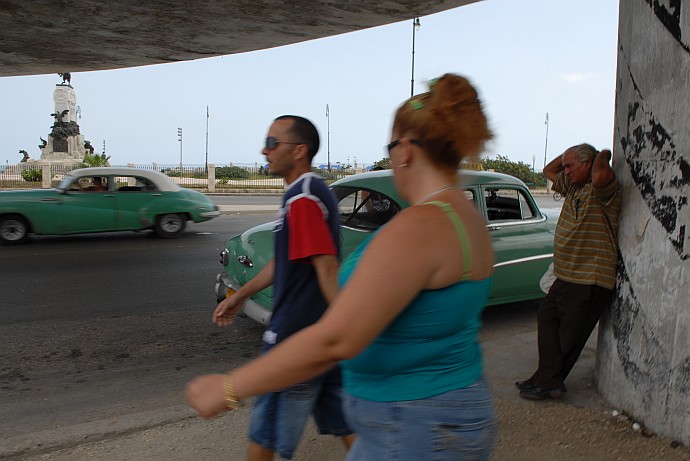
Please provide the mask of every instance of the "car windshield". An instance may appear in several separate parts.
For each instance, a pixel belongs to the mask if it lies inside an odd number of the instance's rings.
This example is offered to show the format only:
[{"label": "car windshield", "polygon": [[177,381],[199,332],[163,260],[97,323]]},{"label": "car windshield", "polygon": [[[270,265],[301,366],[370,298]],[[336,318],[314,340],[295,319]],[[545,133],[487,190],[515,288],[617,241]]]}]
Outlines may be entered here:
[{"label": "car windshield", "polygon": [[366,230],[376,230],[391,219],[402,208],[392,198],[380,192],[364,188],[351,187],[347,186],[337,186],[332,188],[338,199],[338,205],[341,225],[357,229]]},{"label": "car windshield", "polygon": [[66,190],[68,189],[69,185],[74,179],[73,175],[68,174],[64,176],[64,177],[57,187],[57,189]]}]

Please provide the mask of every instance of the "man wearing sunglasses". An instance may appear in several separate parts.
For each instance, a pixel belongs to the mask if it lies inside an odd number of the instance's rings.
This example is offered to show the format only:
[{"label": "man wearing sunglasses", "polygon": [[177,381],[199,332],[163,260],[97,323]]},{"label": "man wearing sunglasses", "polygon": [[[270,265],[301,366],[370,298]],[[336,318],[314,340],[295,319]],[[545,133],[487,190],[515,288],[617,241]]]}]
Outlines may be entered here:
[{"label": "man wearing sunglasses", "polygon": [[[336,198],[322,179],[311,171],[311,163],[319,148],[319,136],[315,126],[303,117],[288,115],[276,118],[268,131],[262,152],[268,164],[269,173],[283,178],[287,186],[274,228],[274,259],[233,295],[220,303],[214,312],[213,322],[221,326],[229,325],[244,301],[257,292],[272,285],[274,309],[269,325],[263,336],[263,353],[294,333],[316,322],[334,298],[338,289],[337,280],[340,252],[340,225]],[[354,438],[346,423],[341,408],[341,387],[340,371],[337,367],[320,377],[278,392],[255,398],[250,419],[248,461],[270,461],[276,450],[282,458],[291,459],[298,444],[308,416],[312,414],[320,433],[341,436],[347,449]]]}]

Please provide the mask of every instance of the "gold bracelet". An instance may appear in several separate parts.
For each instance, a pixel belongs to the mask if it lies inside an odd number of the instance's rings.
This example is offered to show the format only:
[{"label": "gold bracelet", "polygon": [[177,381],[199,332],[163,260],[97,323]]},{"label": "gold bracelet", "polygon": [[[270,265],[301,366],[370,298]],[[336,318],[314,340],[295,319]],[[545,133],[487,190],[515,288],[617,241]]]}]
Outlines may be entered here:
[{"label": "gold bracelet", "polygon": [[241,407],[241,402],[237,394],[235,386],[235,382],[234,377],[232,371],[227,373],[224,377],[223,382],[223,389],[226,407],[226,408],[231,410],[235,410]]}]

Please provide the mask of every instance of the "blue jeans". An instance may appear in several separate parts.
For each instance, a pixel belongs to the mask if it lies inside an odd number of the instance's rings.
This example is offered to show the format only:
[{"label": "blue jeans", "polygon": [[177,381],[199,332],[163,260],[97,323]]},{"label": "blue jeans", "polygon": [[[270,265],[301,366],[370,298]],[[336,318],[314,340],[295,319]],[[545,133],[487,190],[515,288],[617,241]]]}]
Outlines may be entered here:
[{"label": "blue jeans", "polygon": [[352,430],[347,426],[342,410],[342,386],[338,379],[331,379],[334,371],[308,382],[296,385],[278,392],[261,395],[254,400],[249,425],[249,436],[251,441],[265,448],[277,452],[282,458],[291,459],[298,445],[308,417],[312,414],[319,432],[324,435],[333,435],[342,437],[352,434]]},{"label": "blue jeans", "polygon": [[375,402],[364,400],[345,394],[344,407],[349,426],[357,433],[357,440],[348,454],[347,461],[428,461],[489,460],[497,437],[497,423],[487,383],[482,377],[473,385],[421,400],[387,402]]}]

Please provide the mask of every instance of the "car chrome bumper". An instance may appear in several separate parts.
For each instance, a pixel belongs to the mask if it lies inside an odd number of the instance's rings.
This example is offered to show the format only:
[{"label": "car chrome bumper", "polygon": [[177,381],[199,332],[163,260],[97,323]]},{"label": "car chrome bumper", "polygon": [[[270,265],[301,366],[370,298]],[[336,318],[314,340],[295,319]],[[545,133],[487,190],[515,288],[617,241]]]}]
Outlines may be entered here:
[{"label": "car chrome bumper", "polygon": [[[244,317],[248,317],[255,321],[265,325],[269,323],[272,314],[273,313],[250,298],[244,302],[237,315]],[[232,278],[228,277],[226,273],[220,272],[216,277],[215,290],[216,296],[218,301],[225,299],[228,293],[228,289],[232,289],[236,291],[240,289],[242,285]]]},{"label": "car chrome bumper", "polygon": [[220,216],[219,206],[215,206],[215,207],[214,211],[201,212],[199,215],[203,218],[212,218]]}]

